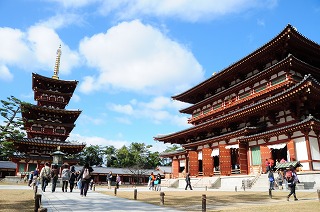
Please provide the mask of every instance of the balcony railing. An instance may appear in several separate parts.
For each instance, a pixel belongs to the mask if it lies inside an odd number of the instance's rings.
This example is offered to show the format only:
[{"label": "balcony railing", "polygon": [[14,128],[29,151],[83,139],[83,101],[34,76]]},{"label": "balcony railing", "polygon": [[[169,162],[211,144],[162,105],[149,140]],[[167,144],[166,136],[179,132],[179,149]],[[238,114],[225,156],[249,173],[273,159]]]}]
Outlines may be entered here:
[{"label": "balcony railing", "polygon": [[291,77],[287,77],[284,75],[280,77],[271,81],[270,83],[257,88],[246,92],[246,93],[242,94],[239,96],[232,99],[233,100],[226,101],[223,103],[218,104],[214,105],[210,108],[208,108],[203,111],[198,112],[194,114],[193,114],[192,118],[188,118],[188,123],[192,123],[205,117],[211,115],[227,108],[231,107],[249,100],[262,95],[271,91],[277,89],[293,82],[294,81]]}]

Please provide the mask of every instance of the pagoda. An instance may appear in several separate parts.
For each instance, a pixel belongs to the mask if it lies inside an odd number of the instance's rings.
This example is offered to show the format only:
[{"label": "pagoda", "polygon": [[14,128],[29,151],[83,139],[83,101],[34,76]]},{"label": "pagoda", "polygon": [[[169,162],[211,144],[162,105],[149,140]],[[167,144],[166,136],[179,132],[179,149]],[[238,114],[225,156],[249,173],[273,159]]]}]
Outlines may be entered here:
[{"label": "pagoda", "polygon": [[296,28],[289,24],[271,40],[253,52],[197,85],[182,93],[171,97],[175,100],[191,104],[179,112],[191,115],[188,121],[192,126],[184,130],[170,134],[154,136],[154,139],[161,142],[181,145],[182,149],[174,152],[164,153],[160,156],[172,159],[172,171],[175,178],[187,173],[193,176],[207,176],[220,175],[227,176],[237,174],[246,175],[265,171],[265,161],[271,159],[275,160],[297,161],[301,163],[303,171],[315,171],[320,170],[320,137],[320,45],[299,33]]},{"label": "pagoda", "polygon": [[[54,71],[52,78],[45,77],[35,73],[32,73],[32,88],[34,92],[34,98],[37,104],[23,103],[21,105],[22,117],[24,123],[24,127],[27,133],[27,137],[20,140],[14,140],[14,146],[21,154],[12,156],[11,160],[17,164],[17,173],[22,175],[37,168],[41,169],[46,162],[53,163],[52,153],[59,150],[66,155],[70,155],[78,153],[85,147],[85,144],[66,141],[70,133],[75,126],[75,122],[81,113],[81,110],[69,110],[65,109],[69,102],[78,83],[78,81],[72,81],[60,80],[58,76],[60,63],[61,51],[61,44],[58,50]],[[63,160],[71,165],[78,163],[77,159]]]}]

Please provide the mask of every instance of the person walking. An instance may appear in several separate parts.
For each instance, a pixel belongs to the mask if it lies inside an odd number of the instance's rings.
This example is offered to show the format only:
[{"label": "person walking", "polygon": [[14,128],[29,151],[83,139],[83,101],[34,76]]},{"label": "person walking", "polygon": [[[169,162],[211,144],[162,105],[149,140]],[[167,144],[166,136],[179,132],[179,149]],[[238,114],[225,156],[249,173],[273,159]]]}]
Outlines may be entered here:
[{"label": "person walking", "polygon": [[269,183],[269,190],[274,190],[274,182],[275,182],[273,170],[270,170],[268,175]]},{"label": "person walking", "polygon": [[49,164],[50,163],[46,162],[44,167],[41,169],[40,176],[42,188],[42,191],[45,192],[46,187],[50,181],[51,179],[51,167],[50,169]]},{"label": "person walking", "polygon": [[93,171],[92,167],[90,167],[88,163],[86,163],[80,173],[78,178],[80,178],[77,180],[81,180],[81,184],[80,195],[82,196],[86,196],[87,194],[87,190],[88,192],[89,185],[91,178],[91,174]]},{"label": "person walking", "polygon": [[52,192],[55,192],[57,182],[59,173],[58,165],[56,164],[54,165],[53,166],[53,167],[51,171],[52,185]]},{"label": "person walking", "polygon": [[71,192],[73,191],[76,179],[77,178],[75,168],[73,165],[70,170],[70,179],[69,177],[70,192]]},{"label": "person walking", "polygon": [[266,159],[265,162],[265,166],[266,170],[265,174],[267,174],[270,168],[270,164],[268,159]]},{"label": "person walking", "polygon": [[193,190],[191,186],[191,182],[190,175],[191,174],[187,173],[185,181],[186,181],[186,185],[185,190],[187,190],[188,185],[191,191],[192,190]]},{"label": "person walking", "polygon": [[296,184],[296,183],[300,183],[300,182],[297,176],[295,168],[291,165],[289,169],[286,173],[286,176],[285,176],[288,183],[288,187],[290,188],[290,192],[288,196],[287,197],[287,201],[289,201],[291,195],[295,196],[294,197],[294,201],[296,201],[299,199],[296,196],[295,190]]},{"label": "person walking", "polygon": [[156,192],[157,191],[161,191],[161,177],[160,173],[158,173],[156,179],[155,180],[155,185],[156,183],[155,187]]},{"label": "person walking", "polygon": [[68,184],[70,177],[70,171],[68,165],[69,164],[64,164],[63,166],[62,175],[61,173],[62,183],[62,192],[67,192]]},{"label": "person walking", "polygon": [[120,176],[117,174],[116,177],[116,188],[119,189],[119,186],[121,182]]},{"label": "person walking", "polygon": [[108,189],[111,189],[112,176],[112,172],[110,170],[109,173],[107,175]]},{"label": "person walking", "polygon": [[150,189],[154,190],[154,182],[155,178],[153,172],[151,172],[151,175],[150,173],[148,184],[149,190],[152,190]]},{"label": "person walking", "polygon": [[28,180],[28,186],[31,187],[31,184],[33,180],[33,177],[34,171],[32,171],[29,173]]}]

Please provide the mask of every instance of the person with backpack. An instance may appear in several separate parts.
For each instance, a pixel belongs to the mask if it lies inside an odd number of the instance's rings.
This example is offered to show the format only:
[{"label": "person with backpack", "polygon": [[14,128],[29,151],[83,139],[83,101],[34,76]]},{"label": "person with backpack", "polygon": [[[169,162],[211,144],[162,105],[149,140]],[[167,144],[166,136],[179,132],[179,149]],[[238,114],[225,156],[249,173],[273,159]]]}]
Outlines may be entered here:
[{"label": "person with backpack", "polygon": [[54,165],[53,166],[53,167],[51,171],[52,185],[52,192],[55,192],[57,182],[59,173],[58,165],[56,164]]},{"label": "person with backpack", "polygon": [[74,187],[77,176],[76,175],[75,167],[73,165],[70,170],[70,175],[69,182],[70,188],[70,192],[72,192]]},{"label": "person with backpack", "polygon": [[287,197],[287,201],[289,201],[290,196],[293,195],[294,197],[294,201],[296,201],[299,199],[296,196],[295,190],[296,184],[296,183],[300,183],[300,182],[295,171],[295,168],[291,165],[288,171],[287,171],[285,176],[288,184],[289,189],[290,187],[290,192],[288,196]]},{"label": "person with backpack", "polygon": [[50,163],[46,162],[44,167],[41,169],[40,176],[42,188],[42,191],[45,192],[46,187],[51,180],[51,167],[50,169],[49,164]]},{"label": "person with backpack", "polygon": [[90,167],[88,163],[86,163],[81,171],[79,175],[78,180],[81,180],[81,184],[80,193],[81,196],[86,196],[88,191],[89,185],[91,178],[91,174],[93,171],[92,167]]},{"label": "person with backpack", "polygon": [[64,167],[62,171],[61,177],[62,181],[62,192],[67,192],[68,184],[68,182],[70,178],[70,171],[68,165],[69,164],[64,164],[63,167]]},{"label": "person with backpack", "polygon": [[161,191],[161,177],[160,173],[158,173],[155,181],[156,188],[154,189],[157,191]]}]

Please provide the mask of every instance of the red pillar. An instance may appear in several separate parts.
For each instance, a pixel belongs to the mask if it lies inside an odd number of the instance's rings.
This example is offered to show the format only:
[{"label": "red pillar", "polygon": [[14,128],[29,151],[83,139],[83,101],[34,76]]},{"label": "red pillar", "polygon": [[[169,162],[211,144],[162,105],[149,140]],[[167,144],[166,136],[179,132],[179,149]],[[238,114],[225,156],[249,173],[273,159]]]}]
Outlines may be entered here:
[{"label": "red pillar", "polygon": [[202,155],[203,171],[203,176],[213,176],[213,157],[211,157],[212,149],[210,148],[203,148],[202,151]]},{"label": "red pillar", "polygon": [[289,152],[290,161],[294,161],[296,160],[295,151],[295,147],[294,140],[290,140],[287,144],[287,149]]},{"label": "red pillar", "polygon": [[309,139],[309,135],[306,133],[305,135],[306,145],[308,160],[309,166],[309,170],[313,170],[313,165],[311,153],[310,143]]},{"label": "red pillar", "polygon": [[239,145],[239,156],[240,172],[242,174],[248,174],[249,170],[248,169],[248,163],[247,154],[248,148],[248,144],[244,142],[240,142]]},{"label": "red pillar", "polygon": [[172,172],[173,178],[178,178],[179,176],[179,160],[177,159],[172,159]]},{"label": "red pillar", "polygon": [[197,176],[198,174],[199,167],[198,160],[198,153],[195,151],[189,151],[188,156],[188,161],[189,169],[188,169],[191,176]]},{"label": "red pillar", "polygon": [[230,149],[227,149],[225,148],[226,144],[219,144],[219,155],[220,171],[221,175],[227,176],[231,175],[231,158]]},{"label": "red pillar", "polygon": [[263,173],[266,173],[266,168],[265,163],[267,158],[268,159],[272,157],[272,154],[269,148],[265,145],[266,146],[260,146],[260,151],[261,157],[262,163],[261,161]]}]

